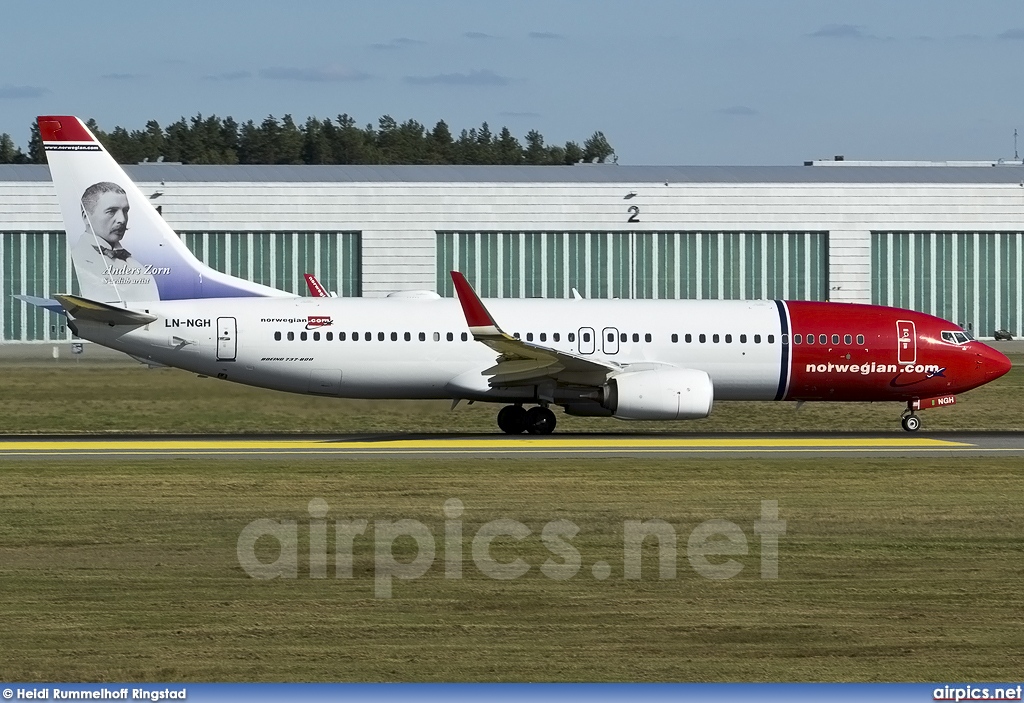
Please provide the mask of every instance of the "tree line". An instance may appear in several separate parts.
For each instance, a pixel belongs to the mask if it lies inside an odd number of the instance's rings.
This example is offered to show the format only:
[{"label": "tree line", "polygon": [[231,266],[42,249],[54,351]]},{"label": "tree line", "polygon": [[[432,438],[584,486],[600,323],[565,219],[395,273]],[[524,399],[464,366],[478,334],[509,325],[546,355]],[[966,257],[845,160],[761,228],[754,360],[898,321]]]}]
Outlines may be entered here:
[{"label": "tree line", "polygon": [[[479,128],[463,129],[456,138],[442,119],[431,129],[412,119],[399,123],[389,115],[381,116],[376,127],[370,124],[360,128],[352,117],[344,113],[333,120],[311,117],[299,125],[289,114],[280,119],[270,115],[258,124],[251,120],[240,124],[232,118],[204,117],[200,113],[186,121],[184,117],[164,129],[153,119],[141,130],[128,130],[120,126],[106,133],[91,118],[86,124],[119,163],[126,164],[158,160],[196,164],[397,164],[566,165],[582,162],[603,162],[614,157],[614,150],[600,130],[580,144],[571,140],[562,145],[548,145],[536,129],[527,133],[523,144],[505,126],[495,135],[485,121]],[[46,163],[37,125],[33,124],[27,152],[22,152],[7,133],[0,134],[0,164]]]}]

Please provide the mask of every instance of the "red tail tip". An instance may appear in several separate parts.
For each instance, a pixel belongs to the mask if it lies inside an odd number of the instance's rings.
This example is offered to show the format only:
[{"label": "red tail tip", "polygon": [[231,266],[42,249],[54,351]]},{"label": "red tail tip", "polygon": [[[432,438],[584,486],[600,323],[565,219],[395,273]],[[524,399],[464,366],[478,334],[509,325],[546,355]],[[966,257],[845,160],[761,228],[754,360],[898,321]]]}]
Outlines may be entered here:
[{"label": "red tail tip", "polygon": [[93,142],[94,138],[78,118],[71,116],[38,116],[37,121],[42,142]]}]

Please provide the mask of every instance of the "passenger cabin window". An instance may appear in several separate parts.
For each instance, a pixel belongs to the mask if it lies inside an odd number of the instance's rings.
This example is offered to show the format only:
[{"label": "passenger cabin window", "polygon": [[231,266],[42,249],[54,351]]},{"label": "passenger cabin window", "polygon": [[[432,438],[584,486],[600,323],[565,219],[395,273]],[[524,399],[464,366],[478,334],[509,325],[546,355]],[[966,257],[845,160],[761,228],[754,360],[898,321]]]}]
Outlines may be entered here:
[{"label": "passenger cabin window", "polygon": [[591,340],[591,334],[588,332],[584,332],[582,335],[582,341],[588,344]]},{"label": "passenger cabin window", "polygon": [[808,334],[806,338],[806,340],[807,344],[812,345],[815,343],[815,336],[812,334]]},{"label": "passenger cabin window", "polygon": [[548,341],[547,340],[547,334],[545,333],[540,333],[539,336],[539,341],[544,342]]},{"label": "passenger cabin window", "polygon": [[304,331],[300,333],[300,340],[303,341],[307,341],[308,337],[308,333]]},{"label": "passenger cabin window", "polygon": [[794,334],[793,337],[793,343],[796,344],[801,344],[802,342],[802,335],[800,334]]},{"label": "passenger cabin window", "polygon": [[685,342],[688,343],[692,343],[692,335],[688,333],[687,333],[684,338]]},{"label": "passenger cabin window", "polygon": [[743,344],[747,343],[747,335],[745,334],[741,334],[739,338],[740,343],[744,343]]},{"label": "passenger cabin window", "polygon": [[567,334],[567,339],[569,343],[575,342],[575,333],[571,332]]},{"label": "passenger cabin window", "polygon": [[837,334],[833,334],[832,337],[832,345],[838,345],[840,341],[840,336]]},{"label": "passenger cabin window", "polygon": [[447,341],[451,342],[454,341],[454,335],[452,332],[448,332],[446,336]]},{"label": "passenger cabin window", "polygon": [[760,344],[761,342],[761,335],[755,333],[754,338],[754,343],[756,344]]},{"label": "passenger cabin window", "polygon": [[858,345],[862,345],[865,343],[865,339],[864,335],[857,335],[856,342]]},{"label": "passenger cabin window", "polygon": [[818,340],[820,344],[824,345],[828,343],[828,339],[827,335],[823,334],[819,334]]},{"label": "passenger cabin window", "polygon": [[714,334],[712,338],[713,343],[719,343],[720,339],[720,335],[718,334]]},{"label": "passenger cabin window", "polygon": [[609,342],[613,342],[615,341],[615,337],[614,333],[609,332],[607,335],[607,341]]},{"label": "passenger cabin window", "polygon": [[784,333],[781,337],[781,342],[784,346],[789,344],[789,335]]},{"label": "passenger cabin window", "polygon": [[288,341],[294,341],[295,336],[294,332],[288,331],[287,336]]},{"label": "passenger cabin window", "polygon": [[560,340],[560,334],[556,332],[552,334],[552,338],[554,342],[559,342]]},{"label": "passenger cabin window", "polygon": [[[628,341],[628,335],[625,333],[621,333],[620,336],[620,341],[624,343]],[[612,341],[611,335],[609,335],[609,341]]]},{"label": "passenger cabin window", "polygon": [[339,332],[338,335],[338,340],[341,341],[346,341],[346,333],[344,332]]},{"label": "passenger cabin window", "polygon": [[464,332],[462,333],[461,334],[461,339],[463,342],[468,341],[468,333]]},{"label": "passenger cabin window", "polygon": [[317,331],[313,333],[313,341],[320,341],[321,336],[319,331]]},{"label": "passenger cabin window", "polygon": [[383,332],[379,332],[378,335],[378,341],[385,341],[385,333]]},{"label": "passenger cabin window", "polygon": [[844,336],[844,344],[847,345],[851,345],[852,343],[852,337],[849,333]]},{"label": "passenger cabin window", "polygon": [[649,342],[648,343],[652,342],[652,336],[650,333],[646,333],[648,334],[645,334],[645,342]]},{"label": "passenger cabin window", "polygon": [[441,338],[439,332],[434,332],[433,335],[433,341],[435,342],[439,342]]},{"label": "passenger cabin window", "polygon": [[706,335],[702,333],[702,334],[699,335],[698,339],[701,344],[706,343]]},{"label": "passenger cabin window", "polygon": [[725,342],[728,343],[732,343],[732,335],[730,334],[726,334],[725,337]]},{"label": "passenger cabin window", "polygon": [[411,341],[411,335],[409,332],[405,332],[404,335],[404,339],[406,342]]},{"label": "passenger cabin window", "polygon": [[671,335],[671,339],[672,343],[678,343],[678,334],[675,334],[675,333]]},{"label": "passenger cabin window", "polygon": [[639,340],[640,338],[638,333],[633,333],[632,337],[632,341],[635,342],[639,342]]},{"label": "passenger cabin window", "polygon": [[280,331],[274,333],[274,337],[275,341],[281,341],[282,337],[282,335]]},{"label": "passenger cabin window", "polygon": [[774,335],[768,335],[767,338],[767,343],[769,344],[773,344],[775,343],[775,339]]},{"label": "passenger cabin window", "polygon": [[526,341],[532,342],[533,340],[533,333],[529,331],[526,335]]},{"label": "passenger cabin window", "polygon": [[398,341],[398,333],[396,332],[392,332],[390,336],[392,342],[397,341]]}]

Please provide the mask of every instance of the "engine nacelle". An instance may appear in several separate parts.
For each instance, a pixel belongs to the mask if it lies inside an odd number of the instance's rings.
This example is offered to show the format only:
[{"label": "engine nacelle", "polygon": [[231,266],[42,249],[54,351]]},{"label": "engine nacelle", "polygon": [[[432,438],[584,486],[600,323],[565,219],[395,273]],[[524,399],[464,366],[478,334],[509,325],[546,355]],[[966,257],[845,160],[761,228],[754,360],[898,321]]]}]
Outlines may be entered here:
[{"label": "engine nacelle", "polygon": [[706,372],[692,369],[654,369],[621,373],[611,378],[606,386],[603,405],[617,418],[639,420],[671,420],[704,418],[710,414],[713,404],[713,383]]}]

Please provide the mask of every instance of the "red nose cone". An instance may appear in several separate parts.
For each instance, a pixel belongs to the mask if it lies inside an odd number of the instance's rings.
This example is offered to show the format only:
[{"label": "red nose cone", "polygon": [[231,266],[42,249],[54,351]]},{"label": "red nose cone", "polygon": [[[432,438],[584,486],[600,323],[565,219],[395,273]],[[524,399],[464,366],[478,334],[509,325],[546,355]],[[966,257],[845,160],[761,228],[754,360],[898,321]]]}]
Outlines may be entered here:
[{"label": "red nose cone", "polygon": [[982,365],[988,382],[1008,373],[1012,366],[1010,360],[1002,353],[986,345],[980,345],[982,348],[979,354],[982,358]]}]

